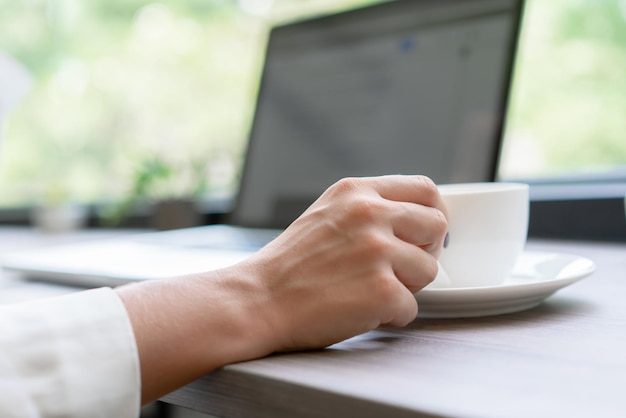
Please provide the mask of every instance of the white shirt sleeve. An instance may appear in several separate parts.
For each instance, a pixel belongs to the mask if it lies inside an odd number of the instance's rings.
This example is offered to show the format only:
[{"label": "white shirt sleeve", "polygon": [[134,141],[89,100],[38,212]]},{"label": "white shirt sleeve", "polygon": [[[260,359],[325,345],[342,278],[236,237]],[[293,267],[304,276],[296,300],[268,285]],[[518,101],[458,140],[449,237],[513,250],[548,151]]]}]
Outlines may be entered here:
[{"label": "white shirt sleeve", "polygon": [[132,328],[123,303],[111,288],[84,291],[64,296],[0,307],[0,415],[4,418],[54,417],[135,418],[139,416],[140,406],[140,376],[138,354]]}]

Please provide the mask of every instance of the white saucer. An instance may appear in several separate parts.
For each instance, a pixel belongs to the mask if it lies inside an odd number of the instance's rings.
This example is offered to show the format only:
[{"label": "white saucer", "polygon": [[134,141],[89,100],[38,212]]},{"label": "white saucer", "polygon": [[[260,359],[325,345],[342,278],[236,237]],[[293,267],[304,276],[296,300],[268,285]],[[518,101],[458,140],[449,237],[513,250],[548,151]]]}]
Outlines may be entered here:
[{"label": "white saucer", "polygon": [[453,318],[486,316],[517,312],[533,308],[537,306],[544,300],[558,290],[575,282],[589,275],[595,271],[595,264],[589,259],[573,255],[556,253],[534,252],[524,252],[518,261],[513,273],[502,285],[483,287],[451,288],[426,288],[415,294],[419,307],[418,318]]}]

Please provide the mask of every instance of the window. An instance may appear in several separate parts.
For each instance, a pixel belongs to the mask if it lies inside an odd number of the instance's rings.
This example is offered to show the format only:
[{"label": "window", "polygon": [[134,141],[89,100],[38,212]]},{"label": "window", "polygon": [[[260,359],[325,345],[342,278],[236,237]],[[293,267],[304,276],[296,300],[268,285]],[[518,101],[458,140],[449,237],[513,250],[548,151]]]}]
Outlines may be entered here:
[{"label": "window", "polygon": [[608,239],[626,241],[626,222],[624,214],[624,197],[626,193],[626,0],[549,0],[528,0],[525,10],[500,169],[501,179],[520,180],[531,183],[531,217],[530,234],[535,236]]},{"label": "window", "polygon": [[[0,49],[14,56],[32,71],[35,82],[29,95],[12,115],[5,129],[0,165],[0,206],[28,205],[44,200],[72,199],[87,202],[118,199],[129,189],[133,171],[139,161],[159,156],[178,161],[182,167],[192,158],[206,162],[209,192],[232,191],[253,107],[272,0],[163,0],[159,1],[141,0],[33,0],[22,2],[0,0]],[[274,5],[276,18],[286,18],[370,3],[366,0],[314,1],[277,0]]]},{"label": "window", "polygon": [[212,0],[129,1],[125,0],[38,0],[15,2],[6,0],[0,3],[0,47],[20,60],[32,71],[35,81],[31,92],[14,114],[6,127],[0,169],[1,204],[6,206],[36,203],[40,201],[67,198],[88,202],[117,198],[129,188],[129,178],[137,161],[158,154],[181,160],[197,155],[219,166],[222,174],[214,188],[231,187],[229,162],[238,155],[251,111],[251,101],[255,88],[255,75],[264,38],[264,27],[257,16],[241,12],[236,3]]},{"label": "window", "polygon": [[[5,127],[0,164],[0,207],[30,206],[43,200],[70,199],[86,202],[114,201],[128,191],[136,162],[162,155],[184,164],[195,157],[207,162],[207,193],[229,193],[234,187],[251,120],[268,25],[275,20],[290,19],[378,2],[374,0],[90,0],[38,0],[20,1],[0,0],[0,49],[19,59],[32,71],[35,81],[32,91],[11,116]],[[500,167],[500,179],[532,182],[535,200],[546,202],[572,200],[609,199],[615,214],[620,197],[623,224],[623,200],[626,184],[626,0],[527,0]],[[558,229],[571,228],[572,221]],[[626,236],[620,228],[616,234]]]},{"label": "window", "polygon": [[521,37],[501,169],[501,177],[535,179],[549,177],[580,176],[615,178],[626,178],[626,1],[620,0],[591,1],[530,0],[527,5]]}]

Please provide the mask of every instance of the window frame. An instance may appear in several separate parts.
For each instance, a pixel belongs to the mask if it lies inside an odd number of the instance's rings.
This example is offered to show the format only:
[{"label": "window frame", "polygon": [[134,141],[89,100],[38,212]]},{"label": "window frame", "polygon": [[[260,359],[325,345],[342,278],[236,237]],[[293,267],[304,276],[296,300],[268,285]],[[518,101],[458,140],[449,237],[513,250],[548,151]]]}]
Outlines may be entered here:
[{"label": "window frame", "polygon": [[535,238],[584,240],[626,242],[626,174],[613,174],[562,177],[558,178],[540,178],[524,181],[530,185],[530,204],[529,237]]}]

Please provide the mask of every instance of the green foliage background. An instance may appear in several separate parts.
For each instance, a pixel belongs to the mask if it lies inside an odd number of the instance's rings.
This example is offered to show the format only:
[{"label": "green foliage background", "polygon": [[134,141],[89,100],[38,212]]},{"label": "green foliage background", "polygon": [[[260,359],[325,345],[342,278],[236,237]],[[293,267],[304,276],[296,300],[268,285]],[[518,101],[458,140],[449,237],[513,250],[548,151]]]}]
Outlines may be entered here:
[{"label": "green foliage background", "polygon": [[[0,206],[30,204],[53,196],[82,201],[116,200],[132,187],[132,172],[139,162],[162,155],[176,162],[206,158],[208,192],[228,191],[234,188],[252,114],[268,26],[275,22],[377,2],[372,0],[274,0],[271,15],[258,15],[245,10],[245,1],[219,0],[0,0],[0,48],[25,64],[35,77],[32,91],[11,116],[5,129],[0,165]],[[568,172],[613,170],[626,166],[626,0],[529,0],[516,75],[502,171],[504,176],[557,175]]]},{"label": "green foliage background", "polygon": [[620,176],[626,179],[626,0],[529,0],[527,4],[520,45],[520,51],[514,84],[508,132],[505,141],[504,159],[501,169],[504,176],[517,177],[581,175],[586,174]]}]

